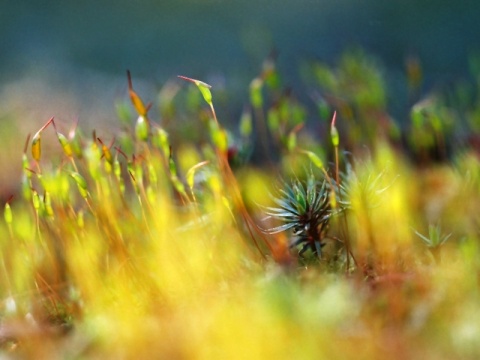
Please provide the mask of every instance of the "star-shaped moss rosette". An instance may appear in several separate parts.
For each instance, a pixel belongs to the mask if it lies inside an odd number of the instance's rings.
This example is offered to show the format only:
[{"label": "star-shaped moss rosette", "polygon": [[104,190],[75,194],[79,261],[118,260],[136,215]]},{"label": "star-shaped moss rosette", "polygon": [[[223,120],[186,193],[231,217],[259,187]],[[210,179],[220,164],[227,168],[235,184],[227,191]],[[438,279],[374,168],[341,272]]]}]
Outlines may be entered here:
[{"label": "star-shaped moss rosette", "polygon": [[266,213],[269,217],[278,219],[284,223],[282,225],[266,230],[267,233],[274,234],[292,229],[295,237],[291,244],[291,248],[301,245],[299,255],[303,255],[309,249],[320,258],[321,254],[321,248],[325,245],[324,241],[330,220],[335,213],[331,208],[330,203],[330,192],[329,183],[325,180],[319,181],[315,179],[312,174],[305,183],[296,179],[290,184],[285,183],[279,191],[279,196],[272,199],[278,207],[265,207]]}]

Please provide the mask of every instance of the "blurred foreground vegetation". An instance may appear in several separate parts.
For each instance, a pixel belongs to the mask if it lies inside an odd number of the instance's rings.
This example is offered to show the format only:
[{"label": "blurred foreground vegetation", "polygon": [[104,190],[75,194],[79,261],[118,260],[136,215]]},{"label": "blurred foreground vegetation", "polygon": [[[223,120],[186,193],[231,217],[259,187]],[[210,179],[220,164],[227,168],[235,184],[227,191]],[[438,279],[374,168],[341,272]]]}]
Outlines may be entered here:
[{"label": "blurred foreground vegetation", "polygon": [[[311,63],[305,71],[314,110],[286,89],[271,57],[248,88],[250,101],[235,124],[225,124],[215,113],[216,90],[201,81],[185,78],[167,84],[158,94],[137,94],[134,79],[128,77],[129,98],[117,101],[118,126],[102,133],[49,119],[26,140],[19,190],[4,202],[4,218],[0,226],[1,240],[0,286],[1,308],[0,344],[4,355],[23,358],[357,358],[421,358],[425,359],[476,358],[480,356],[479,228],[480,198],[479,134],[480,120],[480,64],[471,58],[472,78],[423,94],[421,64],[412,57],[407,63],[408,120],[397,121],[389,112],[390,97],[380,65],[361,50],[347,51],[335,64]],[[155,99],[152,106],[143,99]]]}]

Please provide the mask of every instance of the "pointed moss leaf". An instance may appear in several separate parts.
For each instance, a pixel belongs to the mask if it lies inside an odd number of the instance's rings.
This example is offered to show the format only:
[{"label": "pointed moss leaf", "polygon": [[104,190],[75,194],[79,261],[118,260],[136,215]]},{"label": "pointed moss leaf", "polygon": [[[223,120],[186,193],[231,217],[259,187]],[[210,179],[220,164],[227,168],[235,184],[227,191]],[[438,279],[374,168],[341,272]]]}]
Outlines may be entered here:
[{"label": "pointed moss leaf", "polygon": [[[274,199],[274,200],[282,209],[283,210],[287,211],[297,216],[301,215],[300,214],[300,212],[291,204],[279,199]],[[295,199],[292,199],[292,201],[295,201]]]},{"label": "pointed moss leaf", "polygon": [[4,218],[7,224],[11,224],[13,220],[13,217],[11,208],[9,203],[7,203],[5,204],[4,213]]},{"label": "pointed moss leaf", "polygon": [[435,248],[440,246],[448,240],[452,234],[444,235],[442,237],[441,229],[439,225],[434,225],[430,224],[429,227],[429,232],[428,237],[423,235],[420,233],[416,231],[415,232],[426,244],[428,247]]},{"label": "pointed moss leaf", "polygon": [[268,233],[272,234],[276,234],[287,230],[293,228],[295,225],[295,223],[287,223],[273,228],[268,230]]},{"label": "pointed moss leaf", "polygon": [[270,211],[266,211],[265,214],[278,218],[285,218],[285,220],[293,220],[298,218],[298,216],[288,211],[285,211],[282,209],[273,208],[269,207]]},{"label": "pointed moss leaf", "polygon": [[320,169],[324,169],[324,165],[322,161],[316,154],[311,151],[303,150],[301,150],[302,153],[308,156],[310,160],[316,167]]},{"label": "pointed moss leaf", "polygon": [[296,202],[297,208],[299,213],[302,213],[306,211],[307,209],[307,202],[305,196],[305,194],[300,191],[298,191],[296,195]]}]

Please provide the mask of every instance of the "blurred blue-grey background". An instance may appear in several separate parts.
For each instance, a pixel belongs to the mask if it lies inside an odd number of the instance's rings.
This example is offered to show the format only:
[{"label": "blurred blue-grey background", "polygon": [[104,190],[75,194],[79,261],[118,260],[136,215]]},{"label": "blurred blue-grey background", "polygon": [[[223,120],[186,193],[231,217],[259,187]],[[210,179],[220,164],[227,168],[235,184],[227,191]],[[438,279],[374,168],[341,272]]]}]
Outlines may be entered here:
[{"label": "blurred blue-grey background", "polygon": [[65,66],[81,69],[88,69],[114,75],[123,74],[127,68],[137,75],[161,81],[173,75],[186,72],[200,77],[214,73],[234,77],[255,75],[263,58],[274,48],[278,49],[280,66],[295,78],[299,59],[310,57],[333,59],[350,44],[360,44],[391,68],[402,68],[406,54],[413,53],[419,56],[429,77],[459,74],[466,68],[467,54],[478,46],[480,6],[477,0],[388,0],[241,0],[105,0],[101,1],[85,0],[77,2],[0,0],[0,80],[9,82],[30,72],[52,71]]}]

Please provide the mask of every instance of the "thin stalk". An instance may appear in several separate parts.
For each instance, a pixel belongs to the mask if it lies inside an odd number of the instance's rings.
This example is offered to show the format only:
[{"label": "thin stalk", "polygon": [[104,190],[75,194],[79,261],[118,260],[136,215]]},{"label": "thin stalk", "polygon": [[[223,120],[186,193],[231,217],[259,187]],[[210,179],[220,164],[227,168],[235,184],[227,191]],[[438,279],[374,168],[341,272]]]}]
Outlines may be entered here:
[{"label": "thin stalk", "polygon": [[[331,137],[332,143],[334,147],[335,159],[335,178],[339,196],[341,202],[342,201],[341,184],[340,174],[339,167],[339,135],[338,131],[336,127],[336,116],[337,114],[335,110],[332,118],[331,125]],[[351,245],[348,236],[348,223],[345,212],[343,212],[342,221],[343,219],[344,226],[341,227],[342,231],[342,235],[344,238],[345,250],[347,255],[346,264],[346,271],[348,272],[350,268],[350,255],[356,264],[356,261],[351,250]]]},{"label": "thin stalk", "polygon": [[216,114],[213,104],[213,103],[208,104],[210,105],[210,108],[212,112],[214,120],[217,126],[219,126],[218,120]]},{"label": "thin stalk", "polygon": [[[236,206],[239,210],[254,244],[257,249],[263,258],[266,260],[266,256],[263,253],[252,231],[252,227],[261,238],[272,254],[273,252],[273,248],[251,217],[247,210],[234,175],[228,162],[227,154],[221,153],[216,148],[217,155],[220,160],[221,171],[228,188],[230,189]],[[218,124],[218,120],[212,102],[210,105],[215,122]]]}]

